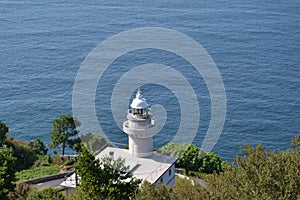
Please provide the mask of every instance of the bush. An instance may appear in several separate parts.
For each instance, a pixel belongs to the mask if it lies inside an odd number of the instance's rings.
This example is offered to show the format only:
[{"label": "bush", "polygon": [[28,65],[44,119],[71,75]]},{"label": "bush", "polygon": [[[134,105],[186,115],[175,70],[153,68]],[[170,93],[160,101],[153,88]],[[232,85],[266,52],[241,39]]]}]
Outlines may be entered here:
[{"label": "bush", "polygon": [[52,199],[59,200],[65,200],[65,196],[61,193],[61,190],[56,189],[48,187],[49,188],[43,188],[39,190],[34,190],[34,191],[30,193],[29,198],[28,196],[27,200],[48,200]]},{"label": "bush", "polygon": [[63,164],[65,159],[58,154],[54,154],[52,160],[52,164],[55,165],[62,165]]}]

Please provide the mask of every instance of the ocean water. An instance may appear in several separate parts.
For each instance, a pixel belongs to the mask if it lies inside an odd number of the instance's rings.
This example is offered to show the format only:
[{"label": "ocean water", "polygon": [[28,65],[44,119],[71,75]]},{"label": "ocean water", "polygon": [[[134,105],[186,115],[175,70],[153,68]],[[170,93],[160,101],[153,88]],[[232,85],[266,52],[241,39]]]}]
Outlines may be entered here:
[{"label": "ocean water", "polygon": [[[226,91],[227,101],[226,121],[221,135],[213,150],[224,159],[231,160],[239,153],[239,147],[246,143],[254,145],[261,142],[269,149],[288,149],[291,137],[300,133],[300,2],[291,0],[285,1],[243,1],[239,0],[199,1],[195,0],[163,2],[156,0],[148,2],[133,1],[127,2],[96,1],[92,0],[84,3],[80,1],[0,1],[0,119],[10,126],[9,134],[17,139],[30,140],[40,138],[48,145],[53,120],[63,114],[72,114],[72,95],[74,82],[81,64],[92,49],[107,38],[126,30],[145,27],[161,27],[178,31],[189,36],[202,45],[214,60],[222,76]],[[117,59],[107,70],[98,84],[95,102],[98,120],[103,130],[111,141],[123,144],[127,142],[127,137],[114,122],[112,115],[110,101],[114,86],[123,73],[135,66],[142,64],[155,62],[169,65],[184,75],[191,84],[197,95],[201,112],[201,122],[194,144],[200,146],[208,128],[210,119],[210,99],[207,87],[201,77],[195,77],[193,71],[185,70],[188,63],[179,57],[170,53],[152,49],[146,49],[129,53]],[[150,104],[161,103],[167,111],[168,116],[165,126],[154,138],[154,146],[158,147],[172,140],[180,122],[180,111],[177,99],[169,89],[156,84],[145,84],[142,89]]]}]

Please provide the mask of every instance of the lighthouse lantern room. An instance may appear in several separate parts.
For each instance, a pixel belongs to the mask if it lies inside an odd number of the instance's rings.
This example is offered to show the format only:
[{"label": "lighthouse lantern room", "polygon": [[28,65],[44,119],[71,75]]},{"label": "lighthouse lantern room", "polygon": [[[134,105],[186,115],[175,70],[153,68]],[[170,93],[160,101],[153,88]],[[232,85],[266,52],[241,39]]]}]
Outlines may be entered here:
[{"label": "lighthouse lantern room", "polygon": [[146,100],[141,94],[140,89],[138,89],[137,93],[130,106],[132,108],[128,110],[127,119],[123,124],[123,131],[128,134],[129,142],[129,151],[132,156],[137,157],[147,157],[152,156],[153,152],[153,140],[152,138],[156,131],[156,122],[151,113],[151,109]]}]

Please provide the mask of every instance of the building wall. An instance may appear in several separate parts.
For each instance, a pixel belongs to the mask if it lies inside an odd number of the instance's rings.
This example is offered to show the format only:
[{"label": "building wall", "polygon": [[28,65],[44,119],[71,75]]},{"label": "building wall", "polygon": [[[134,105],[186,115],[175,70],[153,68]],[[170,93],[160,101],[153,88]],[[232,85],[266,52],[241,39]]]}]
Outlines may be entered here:
[{"label": "building wall", "polygon": [[173,188],[174,188],[175,180],[175,162],[156,182],[157,183],[162,183],[168,185],[169,185]]},{"label": "building wall", "polygon": [[[130,154],[136,157],[147,157],[152,155],[153,149],[153,141],[152,137],[148,138],[137,138],[133,136],[129,135],[129,148]],[[134,146],[137,145],[137,151],[139,152],[134,152]],[[134,154],[137,153],[137,155]]]}]

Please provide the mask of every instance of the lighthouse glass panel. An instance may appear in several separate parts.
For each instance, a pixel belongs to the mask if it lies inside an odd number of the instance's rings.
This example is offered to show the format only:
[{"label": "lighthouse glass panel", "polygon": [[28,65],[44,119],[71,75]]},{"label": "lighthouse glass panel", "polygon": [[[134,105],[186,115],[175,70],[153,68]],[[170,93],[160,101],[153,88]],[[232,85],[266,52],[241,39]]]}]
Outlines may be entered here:
[{"label": "lighthouse glass panel", "polygon": [[146,108],[144,109],[143,110],[143,115],[147,115],[148,113],[148,109]]}]

